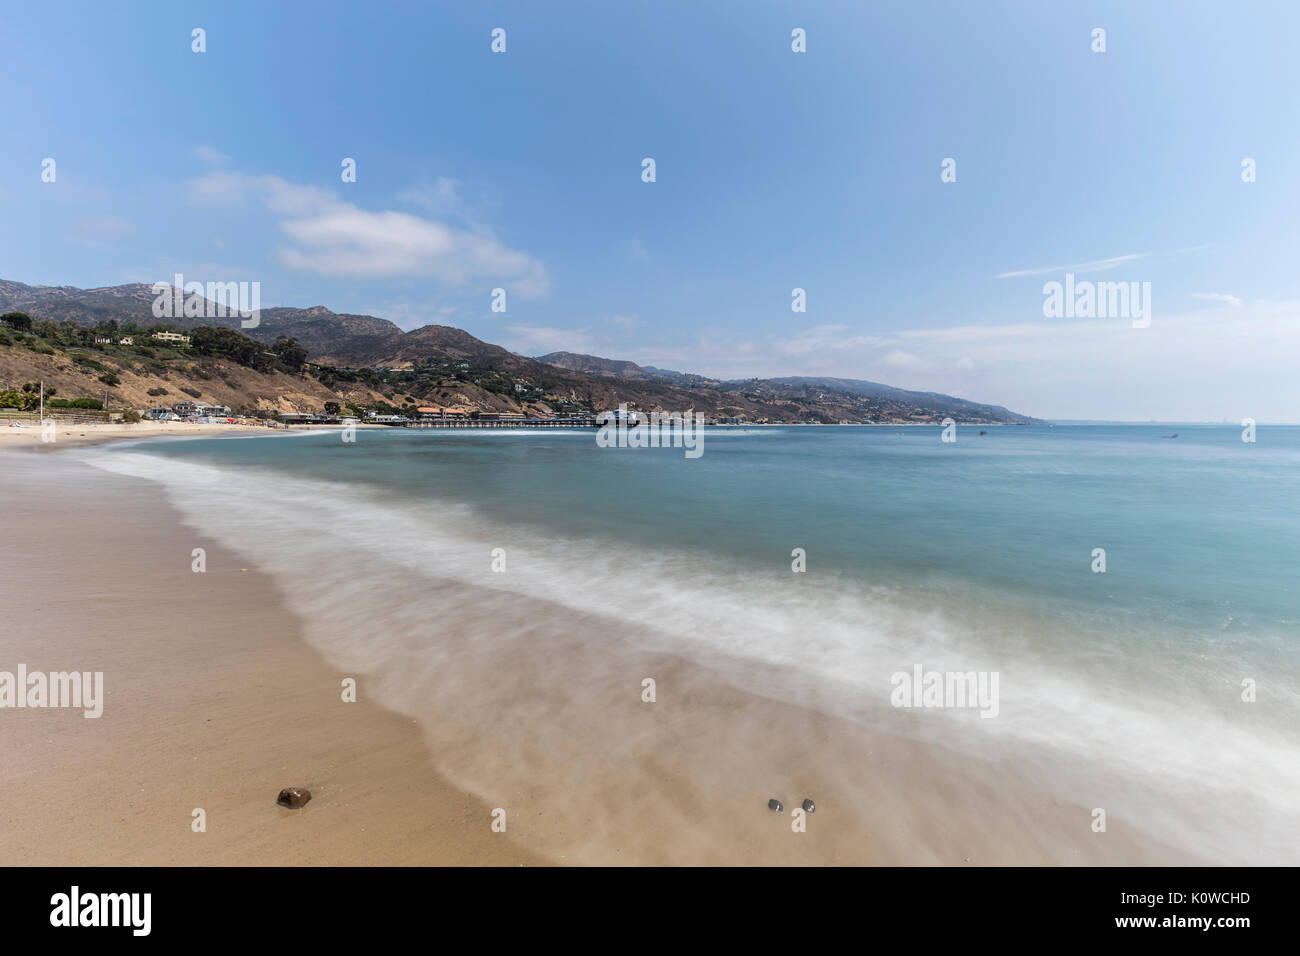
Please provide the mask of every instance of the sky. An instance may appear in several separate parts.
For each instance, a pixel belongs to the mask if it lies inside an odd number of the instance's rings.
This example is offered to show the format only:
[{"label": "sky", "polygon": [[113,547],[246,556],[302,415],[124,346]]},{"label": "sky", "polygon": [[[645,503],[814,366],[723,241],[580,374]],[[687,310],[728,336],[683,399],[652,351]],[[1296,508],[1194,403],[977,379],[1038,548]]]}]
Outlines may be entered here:
[{"label": "sky", "polygon": [[[1300,421],[1300,56],[1300,5],[1292,2],[698,2],[222,3],[10,4],[0,36],[0,279],[85,287],[172,280],[260,282],[262,305],[315,306],[388,318],[404,328],[448,324],[530,356],[563,349],[726,378],[789,375],[841,376],[951,394],[1050,419]],[[1123,281],[1149,291],[1148,325],[1129,315],[1045,315],[1045,284]],[[355,182],[343,182],[343,160],[355,159]],[[505,30],[505,52],[493,52],[493,30]],[[505,289],[505,312],[491,310],[496,288]],[[804,30],[806,52],[793,51],[793,30]],[[793,311],[793,289],[803,289],[806,311]]]}]

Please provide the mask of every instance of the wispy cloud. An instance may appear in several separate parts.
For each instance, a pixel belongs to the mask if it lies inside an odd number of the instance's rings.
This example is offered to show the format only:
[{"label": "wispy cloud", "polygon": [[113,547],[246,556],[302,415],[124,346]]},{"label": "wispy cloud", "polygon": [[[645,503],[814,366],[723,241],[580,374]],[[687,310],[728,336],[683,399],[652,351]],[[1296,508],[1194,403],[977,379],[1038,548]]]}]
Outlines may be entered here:
[{"label": "wispy cloud", "polygon": [[562,328],[520,323],[511,324],[505,328],[505,344],[514,351],[529,355],[543,354],[555,351],[567,351],[616,359],[627,359],[628,333],[641,323],[636,315],[620,314],[594,321],[577,328]]},{"label": "wispy cloud", "polygon": [[428,325],[453,325],[457,310],[455,305],[437,305],[425,300],[400,299],[386,301],[361,309],[363,313],[385,318],[405,330],[409,330]]},{"label": "wispy cloud", "polygon": [[[774,336],[759,341],[757,349],[739,350],[734,341],[700,339],[674,367],[722,378],[805,374],[874,380],[905,388],[956,394],[1040,417],[1133,420],[1228,420],[1295,421],[1300,403],[1300,381],[1292,374],[1293,357],[1300,349],[1300,302],[1251,302],[1228,309],[1210,309],[1195,313],[1164,313],[1146,329],[1134,329],[1128,320],[1056,321],[856,333],[846,325],[822,325],[792,339]],[[660,365],[639,348],[611,356]]]},{"label": "wispy cloud", "polygon": [[514,351],[527,355],[547,354],[556,351],[567,351],[586,354],[599,354],[600,345],[587,329],[569,329],[521,324],[512,324],[506,328],[506,345]]},{"label": "wispy cloud", "polygon": [[849,326],[841,324],[822,324],[800,332],[794,336],[779,338],[773,344],[776,351],[784,356],[796,356],[807,355],[819,352],[829,352],[839,349],[850,349],[882,346],[886,340],[876,335],[851,334]]},{"label": "wispy cloud", "polygon": [[200,145],[194,147],[192,150],[193,155],[201,161],[210,166],[219,168],[228,165],[229,159],[224,153],[209,145]]},{"label": "wispy cloud", "polygon": [[1211,244],[1203,244],[1162,253],[1136,253],[1066,265],[1059,265],[1009,271],[997,274],[994,278],[1013,278],[1070,272],[1078,274],[1110,270],[1134,261],[1146,259],[1161,259],[1212,248]]},{"label": "wispy cloud", "polygon": [[78,235],[84,239],[93,240],[111,240],[121,238],[131,234],[134,230],[133,224],[122,218],[109,215],[95,215],[81,218],[76,222],[75,227]]},{"label": "wispy cloud", "polygon": [[1192,293],[1192,298],[1213,301],[1221,302],[1233,308],[1240,308],[1243,304],[1243,300],[1236,296],[1230,294],[1218,293]]},{"label": "wispy cloud", "polygon": [[119,247],[121,241],[134,233],[134,225],[126,219],[110,215],[90,215],[81,217],[73,223],[74,235],[70,238],[76,245],[102,252],[113,251]]},{"label": "wispy cloud", "polygon": [[1083,273],[1103,271],[1115,268],[1129,262],[1145,258],[1149,255],[1145,253],[1138,253],[1067,265],[1058,265],[1011,271],[997,274],[996,278],[1010,278],[1032,276],[1064,272]]},{"label": "wispy cloud", "polygon": [[460,194],[461,185],[459,181],[448,177],[439,177],[430,183],[422,183],[399,192],[396,198],[402,203],[415,206],[434,216],[450,216],[463,214],[465,206]]}]

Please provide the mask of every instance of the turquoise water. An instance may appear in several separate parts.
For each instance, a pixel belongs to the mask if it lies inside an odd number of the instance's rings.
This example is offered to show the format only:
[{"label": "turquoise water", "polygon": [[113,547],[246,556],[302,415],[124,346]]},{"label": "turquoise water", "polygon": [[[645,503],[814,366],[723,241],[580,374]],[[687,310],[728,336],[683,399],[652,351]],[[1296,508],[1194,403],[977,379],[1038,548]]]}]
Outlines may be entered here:
[{"label": "turquoise water", "polygon": [[[784,427],[706,430],[703,456],[688,460],[681,449],[598,448],[592,432],[360,430],[351,444],[334,432],[285,437],[167,441],[91,453],[97,464],[162,482],[196,526],[266,559],[273,575],[326,577],[343,590],[390,564],[433,579],[543,598],[560,610],[601,614],[642,628],[648,641],[715,666],[758,660],[790,676],[754,689],[904,734],[1027,765],[1068,793],[1102,778],[1126,784],[1133,813],[1161,837],[1225,857],[1272,853],[1300,821],[1300,610],[1295,581],[1300,562],[1300,427],[1260,427],[1256,443],[1243,443],[1237,426],[1176,426],[961,427],[953,444],[929,427]],[[996,720],[901,720],[888,706],[890,674],[916,666],[1001,674],[1002,709]],[[381,598],[353,590],[378,620],[386,614]],[[474,604],[448,609],[445,598],[429,615],[473,614]],[[791,571],[793,549],[806,552],[806,573]],[[1106,573],[1092,571],[1096,547],[1106,549]],[[494,548],[505,551],[506,571],[492,571]],[[1246,678],[1256,684],[1256,702],[1240,699]]]},{"label": "turquoise water", "polygon": [[[520,432],[508,437],[489,432],[363,431],[358,444],[344,444],[337,434],[316,434],[290,441],[190,441],[151,446],[148,452],[223,465],[252,465],[310,478],[353,483],[374,493],[469,503],[499,521],[552,533],[683,552],[757,568],[788,570],[794,546],[806,549],[810,569],[881,583],[926,583],[946,589],[997,589],[1005,600],[1054,605],[1217,633],[1285,650],[1274,638],[1300,623],[1300,427],[1264,428],[1262,442],[1244,444],[1236,427],[1178,426],[1061,426],[967,429],[951,445],[939,442],[937,429],[832,427],[710,430],[702,458],[688,461],[679,449],[596,449],[590,433]],[[1106,549],[1107,572],[1090,571],[1096,546]]]}]

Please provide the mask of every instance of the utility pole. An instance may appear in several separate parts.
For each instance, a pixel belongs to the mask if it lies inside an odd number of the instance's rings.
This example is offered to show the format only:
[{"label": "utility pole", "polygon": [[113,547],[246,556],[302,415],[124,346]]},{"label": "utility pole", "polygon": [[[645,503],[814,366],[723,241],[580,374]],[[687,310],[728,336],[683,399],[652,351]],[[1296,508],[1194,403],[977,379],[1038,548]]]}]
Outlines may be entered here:
[{"label": "utility pole", "polygon": [[43,425],[44,421],[44,403],[43,380],[40,380],[40,419]]}]

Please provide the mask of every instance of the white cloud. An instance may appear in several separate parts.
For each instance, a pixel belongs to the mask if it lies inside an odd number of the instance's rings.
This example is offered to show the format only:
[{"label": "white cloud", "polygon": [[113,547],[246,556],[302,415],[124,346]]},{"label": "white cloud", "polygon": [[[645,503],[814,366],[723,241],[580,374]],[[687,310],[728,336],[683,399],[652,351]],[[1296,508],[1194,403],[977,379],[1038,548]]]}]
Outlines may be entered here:
[{"label": "white cloud", "polygon": [[235,205],[257,200],[280,218],[279,228],[293,242],[276,250],[280,261],[292,269],[324,275],[375,278],[407,276],[429,277],[453,288],[475,282],[499,284],[511,294],[527,298],[542,296],[549,292],[549,278],[542,263],[527,253],[507,247],[487,229],[458,227],[407,212],[365,210],[317,187],[294,184],[272,175],[254,176],[218,170],[193,182],[191,195],[196,202]]}]

